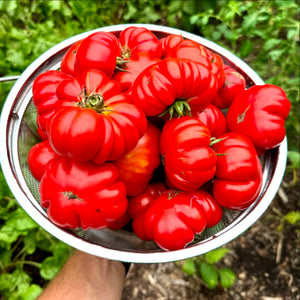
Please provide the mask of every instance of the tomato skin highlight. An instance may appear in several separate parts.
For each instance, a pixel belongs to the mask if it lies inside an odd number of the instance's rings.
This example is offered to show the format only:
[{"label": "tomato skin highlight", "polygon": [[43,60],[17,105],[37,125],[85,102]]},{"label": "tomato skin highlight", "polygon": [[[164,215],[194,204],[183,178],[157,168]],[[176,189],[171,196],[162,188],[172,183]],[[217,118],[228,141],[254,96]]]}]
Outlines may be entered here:
[{"label": "tomato skin highlight", "polygon": [[136,79],[132,87],[131,93],[133,103],[140,107],[147,116],[155,116],[162,113],[177,100],[185,100],[191,107],[196,106],[200,108],[204,108],[210,104],[217,92],[217,84],[215,76],[211,72],[205,65],[187,59],[167,58],[151,65],[142,71]]},{"label": "tomato skin highlight", "polygon": [[216,173],[213,183],[213,195],[215,200],[223,207],[234,210],[244,210],[256,200],[261,190],[263,177],[262,174],[262,167],[258,158],[255,147],[247,137],[238,133],[227,133],[219,137],[220,141],[212,146],[217,155]]},{"label": "tomato skin highlight", "polygon": [[184,191],[194,191],[201,187],[206,182],[212,179],[216,170],[216,163],[217,159],[214,151],[210,146],[211,135],[207,127],[200,121],[194,118],[187,116],[179,118],[172,119],[165,124],[161,136],[161,144],[160,144],[164,167],[168,180],[177,188]]},{"label": "tomato skin highlight", "polygon": [[45,140],[41,142],[34,145],[30,150],[28,154],[28,166],[33,176],[36,180],[40,181],[45,172],[46,166],[48,162],[52,159],[58,158],[59,156],[52,148],[50,145],[48,140]]},{"label": "tomato skin highlight", "polygon": [[162,52],[161,46],[160,42],[153,32],[147,29],[148,28],[131,26],[125,29],[120,33],[119,40],[120,41],[122,58],[125,59],[135,59],[136,56],[141,53],[146,53],[151,58],[161,58]]},{"label": "tomato skin highlight", "polygon": [[210,105],[203,109],[198,109],[193,107],[191,110],[191,116],[199,120],[208,128],[210,132],[212,137],[217,138],[221,135],[225,133],[227,130],[227,124],[226,119],[223,113],[215,106],[211,104]]},{"label": "tomato skin highlight", "polygon": [[80,227],[85,230],[92,228],[97,229],[107,228],[109,224],[124,215],[127,209],[128,203],[124,184],[119,179],[119,173],[116,167],[111,163],[107,163],[100,165],[95,164],[91,162],[77,162],[66,157],[51,160],[47,165],[45,174],[42,178],[39,189],[41,197],[41,205],[47,209],[47,213],[51,221],[58,226],[65,228],[71,228],[75,229]]},{"label": "tomato skin highlight", "polygon": [[117,63],[117,59],[121,54],[119,41],[115,35],[111,33],[107,32],[100,31],[92,34],[83,40],[78,48],[76,56],[75,65],[75,70],[76,74],[80,74],[84,71],[90,69],[94,69],[102,71],[110,77],[113,73],[116,67]]},{"label": "tomato skin highlight", "polygon": [[238,94],[246,89],[246,80],[243,75],[239,73],[239,72],[227,65],[224,65],[223,67],[225,75],[225,81],[222,87],[219,89],[217,94],[215,98],[213,99],[212,104],[219,108],[220,109],[225,109],[229,107],[233,101],[234,99]]},{"label": "tomato skin highlight", "polygon": [[155,241],[158,246],[163,249],[169,251],[182,249],[194,240],[194,235],[199,234],[206,228],[206,221],[203,210],[197,201],[193,197],[191,194],[185,192],[173,190],[166,190],[157,197],[151,201],[145,210],[138,215],[140,227],[135,226],[137,236],[142,239]]},{"label": "tomato skin highlight", "polygon": [[287,117],[291,108],[291,103],[287,98],[285,92],[280,87],[269,84],[253,86],[243,92],[238,94],[230,106],[227,113],[226,118],[229,130],[233,132],[237,132],[246,135],[253,143],[260,153],[278,146],[283,140],[286,133],[284,125]]}]

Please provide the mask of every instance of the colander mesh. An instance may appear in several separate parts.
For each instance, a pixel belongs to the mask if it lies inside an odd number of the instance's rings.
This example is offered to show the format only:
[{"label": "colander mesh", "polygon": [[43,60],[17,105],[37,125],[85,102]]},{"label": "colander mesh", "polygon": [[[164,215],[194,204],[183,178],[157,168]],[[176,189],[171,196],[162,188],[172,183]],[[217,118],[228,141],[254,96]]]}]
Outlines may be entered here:
[{"label": "colander mesh", "polygon": [[[128,229],[112,230],[108,229],[98,230],[86,230],[78,229],[69,231],[78,238],[103,247],[125,251],[137,251],[141,252],[154,251],[152,250],[161,251],[154,242],[142,241],[132,232],[130,226]],[[30,191],[37,202],[40,203],[39,186],[39,182],[34,178],[29,170],[27,156],[31,147],[40,141],[37,131],[36,119],[37,112],[35,107],[31,99],[27,106],[22,119],[18,140],[18,151],[21,168],[25,181]],[[212,228],[206,230],[200,235],[196,237],[194,243],[198,243],[213,236],[220,231],[233,222],[242,212],[232,211],[224,209],[222,221]]]}]

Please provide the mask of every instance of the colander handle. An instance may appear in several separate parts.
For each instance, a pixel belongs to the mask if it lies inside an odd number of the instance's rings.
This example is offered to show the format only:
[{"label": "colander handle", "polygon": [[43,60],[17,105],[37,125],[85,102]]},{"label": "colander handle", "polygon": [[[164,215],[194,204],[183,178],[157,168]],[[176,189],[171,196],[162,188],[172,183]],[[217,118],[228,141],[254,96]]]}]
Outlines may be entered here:
[{"label": "colander handle", "polygon": [[14,81],[18,79],[20,77],[19,75],[16,75],[12,76],[0,77],[0,82]]}]

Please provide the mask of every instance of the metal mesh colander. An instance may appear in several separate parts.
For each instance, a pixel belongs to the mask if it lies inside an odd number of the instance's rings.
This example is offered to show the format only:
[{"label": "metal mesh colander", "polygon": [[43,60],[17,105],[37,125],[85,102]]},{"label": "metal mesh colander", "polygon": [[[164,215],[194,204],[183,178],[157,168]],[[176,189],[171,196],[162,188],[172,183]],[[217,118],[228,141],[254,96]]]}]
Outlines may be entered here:
[{"label": "metal mesh colander", "polygon": [[174,261],[184,259],[205,253],[227,243],[242,233],[260,217],[268,207],[278,190],[284,173],[287,153],[286,138],[279,147],[265,154],[262,162],[264,167],[263,186],[259,197],[256,202],[243,212],[232,211],[224,209],[222,221],[214,227],[206,230],[200,235],[196,237],[194,242],[187,248],[175,251],[165,252],[158,248],[154,242],[146,242],[137,238],[133,232],[125,230],[71,230],[62,229],[51,223],[39,202],[38,182],[33,178],[28,167],[27,156],[31,147],[39,141],[36,129],[36,109],[32,102],[32,84],[37,75],[51,69],[59,69],[61,58],[69,47],[75,42],[98,30],[112,32],[117,35],[128,26],[141,26],[146,27],[153,32],[160,38],[170,34],[178,34],[186,38],[191,39],[203,45],[221,56],[225,63],[232,66],[245,76],[248,87],[257,84],[265,84],[262,80],[248,65],[225,49],[203,38],[183,31],[163,26],[140,24],[132,24],[128,25],[118,25],[106,27],[84,33],[71,38],[53,47],[32,63],[23,73],[10,92],[3,108],[1,116],[1,164],[3,172],[10,187],[16,198],[24,209],[37,223],[54,236],[73,247],[91,254],[111,259],[132,262],[150,263]]}]

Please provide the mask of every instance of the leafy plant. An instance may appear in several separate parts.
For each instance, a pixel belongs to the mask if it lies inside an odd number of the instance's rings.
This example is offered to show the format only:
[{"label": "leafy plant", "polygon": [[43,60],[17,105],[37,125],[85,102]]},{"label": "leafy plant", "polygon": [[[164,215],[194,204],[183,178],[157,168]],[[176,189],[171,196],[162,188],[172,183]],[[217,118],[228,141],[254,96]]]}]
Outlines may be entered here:
[{"label": "leafy plant", "polygon": [[2,172],[0,172],[0,268],[0,294],[7,299],[34,299],[42,292],[42,287],[47,280],[51,280],[61,268],[68,257],[70,253],[71,248],[63,243],[54,238],[35,223],[17,203],[15,199],[11,197],[11,194],[4,180]]},{"label": "leafy plant", "polygon": [[205,285],[210,289],[214,289],[219,285],[224,288],[228,288],[232,286],[236,279],[236,274],[229,268],[222,268],[218,267],[218,263],[224,258],[226,254],[231,251],[227,248],[218,248],[207,253],[196,257],[188,259],[183,262],[181,266],[182,271],[188,275],[192,276],[193,275],[197,276],[202,279]]},{"label": "leafy plant", "polygon": [[300,224],[300,212],[298,211],[289,211],[289,212],[280,218],[280,223],[278,227],[276,228],[280,231],[283,231],[286,225],[289,224],[293,226],[299,226]]}]

